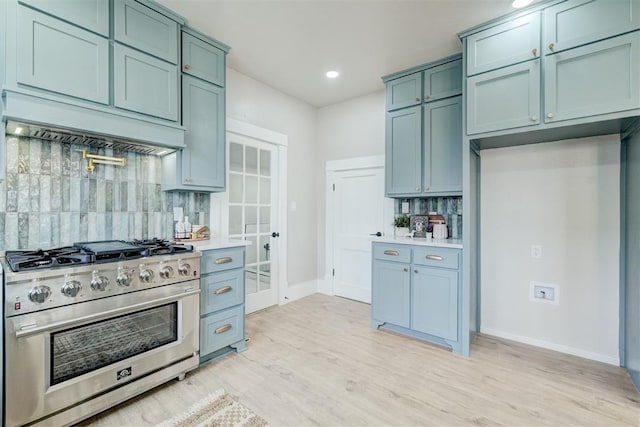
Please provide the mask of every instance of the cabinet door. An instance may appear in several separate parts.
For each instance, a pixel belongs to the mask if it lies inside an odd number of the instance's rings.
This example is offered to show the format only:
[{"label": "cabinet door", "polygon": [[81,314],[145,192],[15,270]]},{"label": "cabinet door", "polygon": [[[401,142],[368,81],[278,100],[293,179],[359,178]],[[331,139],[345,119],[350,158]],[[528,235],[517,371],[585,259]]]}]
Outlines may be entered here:
[{"label": "cabinet door", "polygon": [[424,192],[431,193],[462,193],[462,109],[461,96],[425,104],[423,114],[424,144],[424,176],[423,180]]},{"label": "cabinet door", "polygon": [[225,52],[183,31],[182,36],[182,68],[183,72],[221,86],[225,86]]},{"label": "cabinet door", "polygon": [[410,325],[410,281],[409,264],[375,260],[373,264],[372,303],[372,318],[377,321],[387,322],[396,325],[408,328]]},{"label": "cabinet door", "polygon": [[640,28],[640,0],[570,0],[548,8],[544,10],[545,32],[543,40],[546,54],[550,54],[600,40]]},{"label": "cabinet door", "polygon": [[558,53],[547,57],[545,65],[545,122],[552,122],[640,108],[640,31]]},{"label": "cabinet door", "polygon": [[17,82],[42,89],[104,104],[109,104],[109,44],[107,39],[23,6],[18,6],[17,63]]},{"label": "cabinet door", "polygon": [[386,124],[386,155],[385,159],[386,191],[388,195],[399,194],[420,194],[422,187],[422,170],[421,137],[422,128],[421,105],[405,109],[387,113]]},{"label": "cabinet door", "polygon": [[123,46],[116,43],[114,47],[114,103],[116,107],[170,120],[177,121],[178,100],[177,98],[178,90],[177,70],[175,66],[143,53]]},{"label": "cabinet door", "polygon": [[540,57],[540,12],[535,12],[509,21],[471,35],[467,38],[466,51],[467,77],[477,74]]},{"label": "cabinet door", "polygon": [[182,151],[182,180],[184,185],[195,186],[224,188],[226,172],[226,153],[224,105],[225,89],[185,75],[183,79],[182,95],[183,99],[183,125],[186,129],[185,134],[185,142],[188,147]]},{"label": "cabinet door", "polygon": [[458,341],[458,270],[453,270],[423,267],[415,267],[411,296],[411,329],[426,333],[452,341]]},{"label": "cabinet door", "polygon": [[462,61],[458,60],[423,71],[423,75],[424,87],[423,100],[427,102],[462,94]]},{"label": "cabinet door", "polygon": [[114,0],[114,39],[122,43],[131,46],[177,65],[178,55],[178,24],[169,18],[133,0]]},{"label": "cabinet door", "polygon": [[467,134],[471,135],[486,132],[536,125],[540,123],[540,67],[539,60],[535,60],[479,75],[467,79]]},{"label": "cabinet door", "polygon": [[35,8],[62,19],[109,38],[109,0],[19,0],[21,3],[29,5]]},{"label": "cabinet door", "polygon": [[244,303],[244,269],[241,268],[218,273],[208,274],[201,276],[201,293],[200,297],[201,307],[201,315],[207,314]]},{"label": "cabinet door", "polygon": [[386,83],[386,103],[387,111],[390,111],[415,105],[419,105],[421,102],[422,88],[422,73],[418,72],[413,74],[390,81]]}]

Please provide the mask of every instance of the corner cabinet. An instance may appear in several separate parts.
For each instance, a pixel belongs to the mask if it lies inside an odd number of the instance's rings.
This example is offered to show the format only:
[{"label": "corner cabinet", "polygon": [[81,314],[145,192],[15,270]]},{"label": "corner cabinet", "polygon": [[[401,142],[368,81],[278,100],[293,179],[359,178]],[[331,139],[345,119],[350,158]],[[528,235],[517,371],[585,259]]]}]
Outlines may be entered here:
[{"label": "corner cabinet", "polygon": [[460,265],[461,249],[373,242],[372,318],[370,326],[392,331],[447,347],[458,353],[462,353],[461,335],[461,305],[459,300],[461,279]]},{"label": "corner cabinet", "polygon": [[224,80],[225,56],[229,48],[218,42],[196,32],[192,30],[182,34],[183,49],[182,68],[182,123],[185,129],[185,140],[186,148],[163,157],[163,172],[162,189],[166,191],[178,190],[182,191],[221,192],[226,190],[226,174],[225,97]]},{"label": "corner cabinet", "polygon": [[245,296],[244,281],[245,247],[234,247],[209,250],[204,250],[201,262],[200,328],[200,363],[205,363],[232,351],[242,352],[246,350],[245,333]]},{"label": "corner cabinet", "polygon": [[462,106],[461,100],[462,84],[462,63],[458,55],[404,72],[385,77],[387,97],[385,167],[386,181],[385,190],[387,197],[412,197],[460,195],[462,191]]}]

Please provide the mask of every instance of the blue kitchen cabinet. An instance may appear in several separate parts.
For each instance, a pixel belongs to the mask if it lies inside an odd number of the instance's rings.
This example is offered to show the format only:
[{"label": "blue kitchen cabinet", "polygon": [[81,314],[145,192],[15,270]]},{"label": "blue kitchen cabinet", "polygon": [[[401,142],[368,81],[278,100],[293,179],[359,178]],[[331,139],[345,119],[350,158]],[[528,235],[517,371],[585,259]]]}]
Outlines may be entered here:
[{"label": "blue kitchen cabinet", "polygon": [[114,80],[114,105],[119,108],[173,121],[178,121],[178,72],[176,66],[141,52],[116,43],[114,47],[113,58]]},{"label": "blue kitchen cabinet", "polygon": [[226,51],[211,44],[183,30],[182,35],[182,72],[199,78],[219,86],[225,86],[225,59]]},{"label": "blue kitchen cabinet", "polygon": [[493,131],[538,125],[540,121],[541,96],[540,91],[540,60],[535,60],[514,65],[471,77],[466,79],[467,97],[467,134],[471,135]]},{"label": "blue kitchen cabinet", "polygon": [[640,0],[569,0],[544,9],[544,35],[543,39],[545,54],[551,54],[590,43],[616,35],[640,29]]},{"label": "blue kitchen cabinet", "polygon": [[372,281],[372,327],[385,329],[450,347],[457,352],[461,352],[460,335],[460,315],[459,302],[461,278],[460,267],[461,249],[412,245],[408,244],[396,245],[380,242],[373,242]]},{"label": "blue kitchen cabinet", "polygon": [[412,74],[389,81],[386,85],[386,104],[387,112],[420,104],[422,99],[422,75],[419,71]]},{"label": "blue kitchen cabinet", "polygon": [[460,59],[427,69],[423,73],[424,90],[423,93],[423,101],[428,102],[435,101],[441,99],[462,94],[462,84],[463,80],[462,73],[462,60]]},{"label": "blue kitchen cabinet", "polygon": [[518,63],[528,61],[540,57],[540,12],[535,12],[509,20],[468,36],[466,42],[466,75],[471,76]]},{"label": "blue kitchen cabinet", "polygon": [[423,150],[424,155],[423,164],[423,191],[433,195],[437,193],[448,194],[462,193],[462,101],[461,96],[450,98],[426,104],[423,108],[423,131],[424,135]]},{"label": "blue kitchen cabinet", "polygon": [[22,3],[61,19],[69,22],[101,35],[105,37],[109,37],[109,0],[18,0]]},{"label": "blue kitchen cabinet", "polygon": [[18,84],[45,90],[103,104],[109,104],[109,40],[98,35],[56,19],[22,5],[18,5],[17,14],[17,27],[16,50],[17,56],[16,79]]},{"label": "blue kitchen cabinet", "polygon": [[544,120],[548,123],[640,108],[640,31],[630,33],[550,55],[545,58],[545,109]]},{"label": "blue kitchen cabinet", "polygon": [[245,284],[244,279],[245,247],[230,247],[203,251],[201,264],[200,345],[200,357],[201,363],[205,363],[231,351],[241,352],[246,350],[245,334]]},{"label": "blue kitchen cabinet", "polygon": [[130,46],[174,64],[178,63],[179,26],[176,21],[134,0],[114,0],[114,39],[118,42]]},{"label": "blue kitchen cabinet", "polygon": [[422,191],[422,106],[415,106],[400,110],[388,112],[386,118],[386,154],[385,158],[386,192],[388,196],[412,194],[418,196]]}]

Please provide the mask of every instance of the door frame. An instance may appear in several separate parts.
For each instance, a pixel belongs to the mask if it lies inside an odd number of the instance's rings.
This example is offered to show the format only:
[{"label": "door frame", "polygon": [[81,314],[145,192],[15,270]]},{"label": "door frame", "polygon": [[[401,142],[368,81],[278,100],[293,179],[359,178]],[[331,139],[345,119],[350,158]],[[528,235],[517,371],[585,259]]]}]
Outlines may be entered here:
[{"label": "door frame", "polygon": [[[382,168],[384,173],[385,163],[385,155],[373,156],[327,161],[325,168],[326,175],[325,196],[326,203],[325,218],[325,268],[324,281],[325,285],[321,291],[329,295],[335,295],[335,291],[333,271],[334,259],[334,230],[332,213],[335,207],[333,186],[336,181],[336,174],[340,172],[356,171],[363,169],[369,169]],[[384,189],[381,195],[385,200],[383,204],[383,217],[390,219],[389,223],[384,223],[382,231],[384,235],[393,235],[393,226],[391,220],[393,216],[393,199],[384,197]]]},{"label": "door frame", "polygon": [[[288,240],[287,227],[287,168],[288,136],[284,134],[231,118],[226,119],[225,144],[228,144],[229,137],[234,134],[262,141],[276,146],[278,173],[276,177],[277,181],[278,202],[275,206],[279,232],[282,236],[278,241],[278,257],[277,266],[278,270],[277,297],[278,305],[282,305],[288,302],[285,298],[288,287],[287,262],[287,244]],[[213,229],[220,230],[220,238],[228,238],[228,199],[228,190],[222,193],[211,193],[211,211],[210,216]],[[226,165],[229,161],[229,150],[226,148]]]}]

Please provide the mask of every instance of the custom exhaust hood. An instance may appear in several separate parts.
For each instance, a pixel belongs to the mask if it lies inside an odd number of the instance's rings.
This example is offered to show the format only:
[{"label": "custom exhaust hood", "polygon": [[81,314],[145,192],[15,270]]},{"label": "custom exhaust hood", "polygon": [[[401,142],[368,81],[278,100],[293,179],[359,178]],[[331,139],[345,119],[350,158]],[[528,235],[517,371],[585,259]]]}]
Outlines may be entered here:
[{"label": "custom exhaust hood", "polygon": [[2,99],[2,121],[6,123],[6,134],[81,145],[98,148],[111,148],[123,151],[131,151],[143,154],[156,155],[165,155],[184,147],[184,128],[179,125],[150,117],[141,117],[116,109],[99,106],[88,106],[84,103],[76,102],[72,100],[64,102],[20,91],[4,89]]}]

